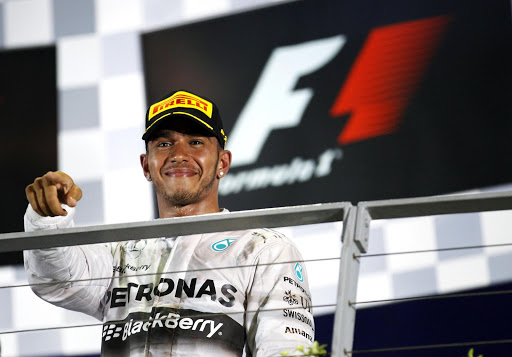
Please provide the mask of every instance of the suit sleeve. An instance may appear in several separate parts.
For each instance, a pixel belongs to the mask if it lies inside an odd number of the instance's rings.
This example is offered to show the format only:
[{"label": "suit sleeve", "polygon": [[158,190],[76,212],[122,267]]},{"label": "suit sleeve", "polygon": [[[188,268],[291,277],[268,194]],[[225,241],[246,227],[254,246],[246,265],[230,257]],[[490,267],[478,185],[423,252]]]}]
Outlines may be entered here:
[{"label": "suit sleeve", "polygon": [[[111,282],[112,272],[112,254],[107,245],[97,245],[62,247],[56,248],[30,250],[24,251],[24,263],[28,281],[34,293],[43,299],[57,306],[76,311],[82,312],[102,320],[107,291]],[[73,227],[74,208],[64,207],[68,212],[68,216],[50,217],[40,217],[29,204],[24,219],[25,231],[46,230]]]},{"label": "suit sleeve", "polygon": [[295,351],[298,346],[310,347],[314,340],[314,322],[312,312],[312,304],[305,265],[299,252],[292,242],[286,239],[280,239],[263,248],[261,252],[254,261],[255,266],[253,280],[247,295],[247,311],[246,325],[247,341],[246,350],[253,356],[279,356],[284,350]]}]

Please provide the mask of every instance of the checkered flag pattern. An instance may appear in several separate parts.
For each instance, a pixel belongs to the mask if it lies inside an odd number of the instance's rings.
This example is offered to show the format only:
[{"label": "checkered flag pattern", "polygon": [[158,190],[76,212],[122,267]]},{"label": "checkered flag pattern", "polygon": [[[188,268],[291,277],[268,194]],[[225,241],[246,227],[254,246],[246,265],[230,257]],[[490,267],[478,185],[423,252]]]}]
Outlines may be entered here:
[{"label": "checkered flag pattern", "polygon": [[[183,0],[166,1],[162,0],[2,0],[0,4],[0,50],[53,45],[57,46],[57,62],[59,110],[58,157],[59,169],[69,173],[83,189],[84,195],[77,216],[77,225],[87,225],[147,220],[154,217],[151,188],[142,175],[138,157],[145,150],[141,137],[144,128],[142,119],[146,108],[139,36],[143,32],[177,25],[282,2],[267,0],[211,0],[207,1]],[[424,250],[429,252],[401,255],[380,255],[362,259],[357,301],[368,301],[443,293],[512,281],[512,246],[488,247],[494,244],[512,243],[512,211],[377,221],[371,224],[369,255]],[[0,289],[0,331],[33,329],[42,328],[47,330],[0,335],[3,356],[32,356],[98,354],[102,335],[114,335],[120,332],[110,326],[103,327],[91,317],[54,307],[36,297],[28,287],[23,267],[0,267],[0,286],[22,286]],[[333,313],[336,296],[342,223],[281,229],[294,238],[307,263],[315,305],[326,306],[315,310],[316,314]],[[483,246],[475,249],[436,251],[457,246]],[[48,329],[52,327],[93,325],[95,326],[60,329]],[[129,197],[123,193],[127,186],[131,188]]]}]

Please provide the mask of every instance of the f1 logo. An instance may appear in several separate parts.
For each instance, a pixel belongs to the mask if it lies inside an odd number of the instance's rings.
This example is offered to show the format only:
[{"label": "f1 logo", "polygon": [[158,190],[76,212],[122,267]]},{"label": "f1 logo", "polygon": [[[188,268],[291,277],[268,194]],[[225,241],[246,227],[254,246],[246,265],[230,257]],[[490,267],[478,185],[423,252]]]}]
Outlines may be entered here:
[{"label": "f1 logo", "polygon": [[[429,18],[390,25],[374,29],[369,35],[363,48],[355,62],[330,111],[332,117],[348,114],[352,115],[347,124],[338,137],[338,144],[342,145],[394,132],[411,96],[418,85],[449,21],[448,15]],[[342,35],[307,42],[296,45],[280,47],[273,50],[252,93],[233,128],[227,148],[237,153],[233,160],[232,167],[252,164],[256,162],[271,131],[275,129],[291,128],[299,125],[305,110],[314,94],[311,88],[293,90],[301,77],[314,72],[326,65],[339,53],[346,42],[346,37]],[[251,141],[251,148],[246,144]]]},{"label": "f1 logo", "polygon": [[[228,143],[228,149],[238,154],[233,157],[232,167],[252,164],[257,160],[270,132],[275,129],[288,128],[299,125],[304,111],[313,95],[313,89],[301,89],[294,91],[295,85],[300,78],[321,68],[336,56],[346,42],[345,36],[340,35],[332,37],[308,42],[291,46],[280,47],[273,50],[253,91],[232,130]],[[251,147],[246,146],[251,141]]]}]

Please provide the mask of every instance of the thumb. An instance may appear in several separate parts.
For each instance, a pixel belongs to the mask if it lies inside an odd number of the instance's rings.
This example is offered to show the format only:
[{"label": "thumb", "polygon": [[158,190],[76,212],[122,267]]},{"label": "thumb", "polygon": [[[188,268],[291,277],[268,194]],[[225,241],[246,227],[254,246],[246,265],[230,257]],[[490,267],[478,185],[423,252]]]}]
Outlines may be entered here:
[{"label": "thumb", "polygon": [[65,197],[65,202],[68,206],[73,207],[75,207],[77,203],[82,197],[82,190],[77,185],[73,184],[73,185],[67,193]]}]

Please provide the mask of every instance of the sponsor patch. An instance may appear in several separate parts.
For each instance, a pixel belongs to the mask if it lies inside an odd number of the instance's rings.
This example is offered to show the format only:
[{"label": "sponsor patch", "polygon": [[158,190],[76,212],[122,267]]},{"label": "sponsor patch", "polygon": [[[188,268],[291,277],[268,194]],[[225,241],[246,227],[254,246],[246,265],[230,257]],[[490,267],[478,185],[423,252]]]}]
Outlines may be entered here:
[{"label": "sponsor patch", "polygon": [[297,334],[302,336],[308,339],[309,341],[313,342],[313,337],[305,331],[298,328],[290,327],[286,326],[285,329],[285,333],[293,334]]},{"label": "sponsor patch", "polygon": [[125,264],[124,266],[120,265],[114,265],[113,268],[113,273],[118,272],[122,274],[124,274],[128,271],[129,272],[135,272],[144,271],[144,272],[148,271],[151,266],[151,264],[145,264],[138,266],[134,266],[130,264]]},{"label": "sponsor patch", "polygon": [[304,296],[300,296],[301,304],[302,308],[310,313],[312,313],[312,305],[311,301],[310,301],[306,298]]},{"label": "sponsor patch", "polygon": [[285,297],[284,295],[283,300],[289,304],[290,305],[298,305],[299,303],[297,297],[296,299],[296,295],[291,293],[291,290],[285,292]]},{"label": "sponsor patch", "polygon": [[211,348],[216,349],[218,345],[228,356],[242,356],[245,342],[245,331],[243,326],[228,315],[214,310],[210,312],[203,312],[187,309],[180,309],[168,307],[153,307],[151,312],[131,312],[123,320],[106,322],[103,326],[102,348],[101,355],[107,357],[128,356],[133,355],[134,351],[142,351],[146,349],[149,341],[152,346],[169,346],[168,353],[172,347],[176,347],[176,351],[182,351],[181,346],[200,343],[202,345],[200,354],[206,356]]},{"label": "sponsor patch", "polygon": [[133,259],[137,259],[141,254],[143,249],[147,246],[147,240],[143,240],[129,241],[122,246],[123,251],[131,258]]},{"label": "sponsor patch", "polygon": [[225,324],[211,319],[207,319],[187,317],[182,317],[177,313],[162,314],[158,312],[153,319],[151,315],[148,320],[137,320],[131,319],[123,324],[109,324],[104,326],[103,339],[107,341],[121,337],[122,341],[124,341],[131,336],[141,333],[147,333],[150,329],[161,328],[185,330],[190,330],[196,332],[200,335],[209,339],[215,334],[222,335],[221,327]]},{"label": "sponsor patch", "polygon": [[115,287],[108,291],[108,298],[106,304],[110,303],[110,308],[123,307],[134,301],[152,301],[155,295],[162,297],[171,294],[177,298],[183,298],[200,299],[204,296],[208,296],[210,301],[216,301],[226,307],[232,307],[235,302],[235,294],[237,290],[232,284],[224,284],[219,288],[212,279],[208,279],[198,282],[197,278],[188,279],[186,280],[182,279],[174,280],[170,278],[161,278],[159,282],[156,286],[152,283],[144,284],[128,283],[126,287]]},{"label": "sponsor patch", "polygon": [[104,340],[105,341],[109,341],[110,339],[117,338],[121,336],[121,331],[123,330],[122,326],[119,326],[115,324],[105,324],[103,329],[103,333],[102,336]]},{"label": "sponsor patch", "polygon": [[311,299],[311,296],[308,291],[301,286],[301,285],[291,278],[286,276],[284,277],[283,278],[284,282],[288,282],[290,285],[294,285],[295,286],[299,289],[310,299]]},{"label": "sponsor patch", "polygon": [[299,281],[302,282],[304,281],[303,272],[303,268],[301,264],[300,263],[296,263],[294,270],[295,270],[295,274]]},{"label": "sponsor patch", "polygon": [[211,245],[212,250],[219,252],[226,250],[232,243],[236,241],[236,239],[225,239],[215,243]]},{"label": "sponsor patch", "polygon": [[183,108],[183,107],[195,109],[199,110],[210,118],[212,117],[213,106],[212,103],[190,93],[182,91],[180,91],[173,94],[172,96],[154,104],[150,108],[148,118],[149,121],[155,116],[165,111],[178,107]]},{"label": "sponsor patch", "polygon": [[305,315],[301,313],[294,310],[284,309],[283,312],[283,316],[286,317],[290,318],[295,319],[310,326],[313,330],[314,332],[314,324],[312,319]]}]

